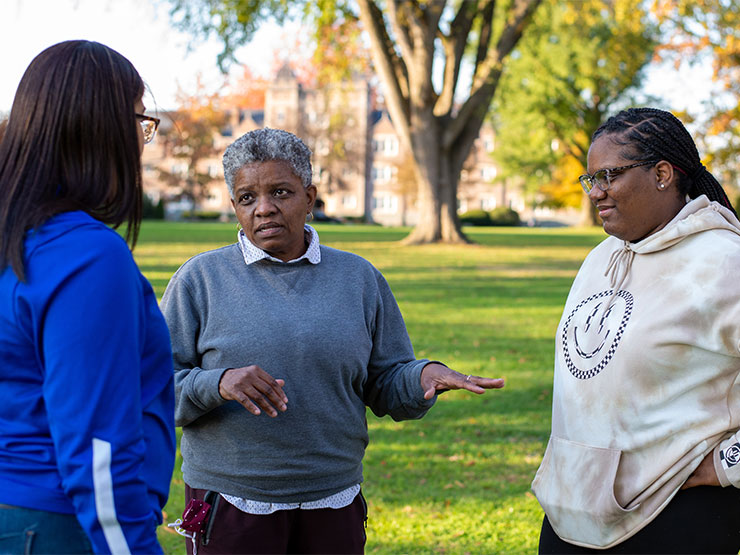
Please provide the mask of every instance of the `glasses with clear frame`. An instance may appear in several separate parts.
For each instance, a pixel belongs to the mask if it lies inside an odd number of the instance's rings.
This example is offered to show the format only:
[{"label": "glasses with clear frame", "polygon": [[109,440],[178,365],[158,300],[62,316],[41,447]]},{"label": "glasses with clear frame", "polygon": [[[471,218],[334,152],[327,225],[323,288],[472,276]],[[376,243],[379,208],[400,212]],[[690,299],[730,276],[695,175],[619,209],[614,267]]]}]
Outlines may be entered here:
[{"label": "glasses with clear frame", "polygon": [[596,186],[602,191],[607,191],[611,186],[611,178],[620,173],[633,168],[651,164],[655,164],[660,160],[649,160],[629,165],[611,168],[602,169],[596,172],[592,175],[586,174],[579,176],[579,181],[582,187],[587,194]]},{"label": "glasses with clear frame", "polygon": [[161,119],[158,118],[137,113],[136,116],[142,128],[144,139],[144,145],[152,141],[158,128]]}]

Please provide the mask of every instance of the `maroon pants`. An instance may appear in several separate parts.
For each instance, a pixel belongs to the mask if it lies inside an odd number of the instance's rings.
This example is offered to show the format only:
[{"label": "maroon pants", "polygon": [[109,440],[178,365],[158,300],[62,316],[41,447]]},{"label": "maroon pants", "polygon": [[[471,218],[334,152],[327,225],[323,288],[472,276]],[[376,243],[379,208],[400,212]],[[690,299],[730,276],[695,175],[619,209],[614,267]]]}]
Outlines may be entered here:
[{"label": "maroon pants", "polygon": [[[365,500],[360,492],[349,506],[339,509],[284,510],[265,515],[251,515],[240,510],[221,498],[213,518],[207,545],[203,544],[203,534],[198,534],[197,551],[198,555],[221,554],[363,554],[366,539],[365,528],[367,513]],[[193,498],[203,500],[207,490],[191,488],[185,484],[186,504]],[[186,542],[188,555],[192,555],[192,542],[188,538]]]}]

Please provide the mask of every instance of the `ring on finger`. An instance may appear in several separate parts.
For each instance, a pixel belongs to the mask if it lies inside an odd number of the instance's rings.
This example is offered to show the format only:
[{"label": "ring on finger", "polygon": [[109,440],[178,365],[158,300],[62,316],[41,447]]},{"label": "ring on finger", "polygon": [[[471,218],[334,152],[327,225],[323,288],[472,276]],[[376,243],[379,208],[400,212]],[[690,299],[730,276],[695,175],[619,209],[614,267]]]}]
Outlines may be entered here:
[{"label": "ring on finger", "polygon": [[467,375],[466,380],[465,378],[465,382],[466,382],[470,381],[472,375]]}]

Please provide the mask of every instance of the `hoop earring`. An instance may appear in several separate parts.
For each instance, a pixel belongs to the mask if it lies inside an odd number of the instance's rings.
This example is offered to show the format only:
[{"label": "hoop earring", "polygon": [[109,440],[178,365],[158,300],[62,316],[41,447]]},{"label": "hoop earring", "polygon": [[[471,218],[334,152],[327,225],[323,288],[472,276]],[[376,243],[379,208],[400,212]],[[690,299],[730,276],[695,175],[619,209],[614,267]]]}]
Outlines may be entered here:
[{"label": "hoop earring", "polygon": [[312,212],[308,212],[307,215],[306,223],[309,223],[313,221],[314,217],[313,213]]}]

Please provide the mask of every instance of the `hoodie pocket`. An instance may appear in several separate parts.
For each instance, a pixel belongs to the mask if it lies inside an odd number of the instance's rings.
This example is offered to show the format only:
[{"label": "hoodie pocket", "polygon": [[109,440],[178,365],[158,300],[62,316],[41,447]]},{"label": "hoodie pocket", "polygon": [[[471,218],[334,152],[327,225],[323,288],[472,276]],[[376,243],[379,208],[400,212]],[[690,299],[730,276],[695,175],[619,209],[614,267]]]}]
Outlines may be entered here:
[{"label": "hoodie pocket", "polygon": [[532,488],[556,533],[564,540],[594,547],[608,546],[635,526],[630,516],[639,504],[626,509],[619,504],[614,495],[614,486],[621,455],[621,450],[594,447],[551,436],[541,465],[532,484]]}]

